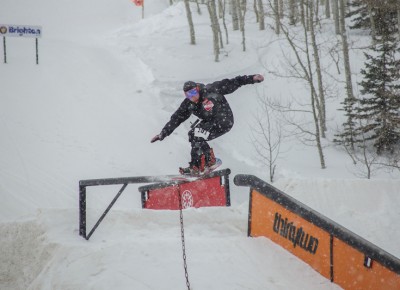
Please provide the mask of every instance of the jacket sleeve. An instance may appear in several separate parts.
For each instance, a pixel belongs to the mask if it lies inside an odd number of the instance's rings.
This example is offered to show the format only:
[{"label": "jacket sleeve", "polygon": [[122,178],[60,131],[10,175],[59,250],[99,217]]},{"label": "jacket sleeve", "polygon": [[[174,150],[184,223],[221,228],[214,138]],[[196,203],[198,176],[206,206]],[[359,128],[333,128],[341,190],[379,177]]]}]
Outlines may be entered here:
[{"label": "jacket sleeve", "polygon": [[179,125],[190,117],[191,113],[191,112],[188,107],[187,100],[185,99],[181,104],[179,108],[174,112],[170,119],[161,131],[161,133],[163,136],[163,138],[170,135]]},{"label": "jacket sleeve", "polygon": [[240,87],[244,85],[250,84],[254,84],[254,80],[253,79],[254,75],[246,75],[244,76],[238,76],[232,79],[224,79],[220,81],[217,81],[206,86],[207,92],[212,92],[223,95],[232,93],[238,89]]}]

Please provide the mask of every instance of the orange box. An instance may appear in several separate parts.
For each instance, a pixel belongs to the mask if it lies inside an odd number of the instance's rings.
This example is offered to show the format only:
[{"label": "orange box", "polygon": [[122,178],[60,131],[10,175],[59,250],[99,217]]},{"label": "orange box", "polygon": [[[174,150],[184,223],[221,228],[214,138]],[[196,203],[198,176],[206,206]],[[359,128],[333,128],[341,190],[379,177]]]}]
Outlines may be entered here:
[{"label": "orange box", "polygon": [[330,234],[288,210],[284,207],[261,194],[253,189],[251,199],[250,235],[253,237],[262,236],[267,237],[307,263],[322,275],[330,280],[331,277],[330,252]]},{"label": "orange box", "polygon": [[364,266],[365,255],[347,244],[338,239],[335,239],[333,252],[334,262],[334,282],[345,289],[352,290],[400,290],[400,275],[393,272],[376,261],[372,261],[371,268]]}]

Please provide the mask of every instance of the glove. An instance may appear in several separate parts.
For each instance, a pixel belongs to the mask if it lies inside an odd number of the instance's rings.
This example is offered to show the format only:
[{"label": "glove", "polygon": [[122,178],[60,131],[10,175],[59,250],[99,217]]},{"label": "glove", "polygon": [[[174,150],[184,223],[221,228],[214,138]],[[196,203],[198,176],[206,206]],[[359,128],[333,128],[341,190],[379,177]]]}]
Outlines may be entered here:
[{"label": "glove", "polygon": [[164,138],[163,134],[161,133],[159,134],[158,134],[151,139],[151,143],[153,143],[157,141],[162,141]]},{"label": "glove", "polygon": [[259,83],[263,81],[264,81],[264,77],[262,75],[258,74],[257,74],[253,76],[253,79],[254,83]]}]

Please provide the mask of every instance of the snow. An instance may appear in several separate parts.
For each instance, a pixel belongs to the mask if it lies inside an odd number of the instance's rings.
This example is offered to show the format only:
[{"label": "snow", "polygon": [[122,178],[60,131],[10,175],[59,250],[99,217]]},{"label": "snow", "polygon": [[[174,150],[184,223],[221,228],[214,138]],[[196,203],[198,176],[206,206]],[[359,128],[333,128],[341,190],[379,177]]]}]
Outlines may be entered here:
[{"label": "snow", "polygon": [[[210,143],[232,174],[252,174],[268,181],[268,170],[260,164],[250,140],[250,127],[258,107],[257,96],[262,92],[279,98],[291,95],[308,100],[299,83],[277,78],[268,72],[288,48],[264,44],[275,37],[271,29],[259,33],[252,12],[247,13],[247,53],[241,51],[241,34],[229,31],[230,44],[225,47],[219,63],[213,62],[211,35],[207,10],[204,6],[199,16],[193,8],[197,45],[190,45],[186,15],[182,2],[169,7],[169,0],[146,1],[145,19],[141,19],[141,8],[135,7],[129,0],[85,0],[37,1],[1,0],[0,21],[5,24],[41,25],[44,29],[39,42],[39,65],[35,65],[35,42],[29,38],[7,38],[7,64],[0,64],[0,132],[2,137],[0,155],[0,289],[186,289],[183,265],[179,212],[142,210],[136,185],[129,186],[88,242],[78,235],[78,181],[84,179],[173,174],[178,167],[187,163],[190,149],[187,140],[188,121],[162,142],[150,144],[150,139],[158,133],[182,100],[181,85],[188,79],[205,83],[242,74],[263,73],[267,79],[261,84],[243,87],[228,97],[235,115],[235,126],[229,134]],[[294,289],[339,289],[304,263],[267,239],[247,238],[248,189],[236,187],[231,183],[232,206],[227,208],[184,209],[186,248],[189,277],[192,289]],[[278,165],[275,186],[399,258],[400,182],[397,173],[378,172],[371,181],[358,177],[350,159],[330,142],[326,142],[327,169],[321,171],[316,149],[302,144],[294,139],[287,139]],[[88,190],[88,227],[93,226],[119,189],[115,186],[94,187]],[[331,137],[336,125],[341,123],[337,109],[344,89],[328,105]],[[356,50],[352,55],[353,66],[359,68],[362,64],[362,54]]]}]

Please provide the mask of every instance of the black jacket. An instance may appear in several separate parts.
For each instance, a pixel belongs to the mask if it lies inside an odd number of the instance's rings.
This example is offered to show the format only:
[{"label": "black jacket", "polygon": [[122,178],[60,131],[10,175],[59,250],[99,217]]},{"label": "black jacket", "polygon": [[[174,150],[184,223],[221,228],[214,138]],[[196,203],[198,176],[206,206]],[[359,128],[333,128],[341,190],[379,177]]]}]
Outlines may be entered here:
[{"label": "black jacket", "polygon": [[225,79],[206,85],[200,84],[200,98],[198,103],[195,103],[186,98],[184,100],[171,117],[170,121],[165,125],[161,132],[163,138],[170,135],[180,124],[186,120],[193,114],[199,118],[204,122],[214,122],[218,123],[222,126],[231,128],[233,124],[233,114],[229,105],[224,95],[232,93],[243,85],[254,84],[253,75],[246,76],[238,76],[232,79]]}]

